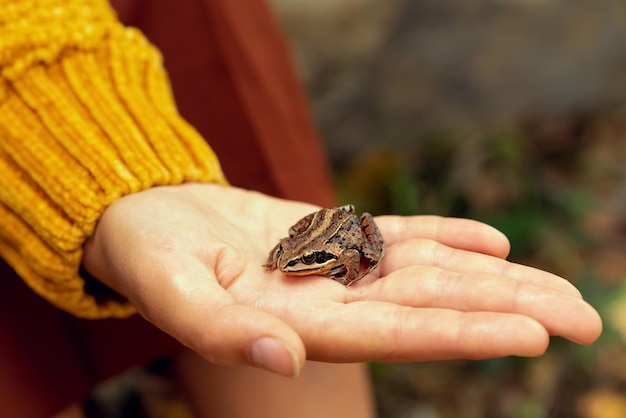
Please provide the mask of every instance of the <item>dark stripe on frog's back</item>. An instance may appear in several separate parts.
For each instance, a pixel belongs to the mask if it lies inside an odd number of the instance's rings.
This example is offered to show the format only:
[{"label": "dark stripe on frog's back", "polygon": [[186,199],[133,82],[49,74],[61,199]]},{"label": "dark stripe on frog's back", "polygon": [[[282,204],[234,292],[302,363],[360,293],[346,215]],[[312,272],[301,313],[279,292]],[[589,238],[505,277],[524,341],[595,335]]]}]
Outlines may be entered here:
[{"label": "dark stripe on frog's back", "polygon": [[[337,219],[338,226],[332,232],[329,237],[325,242],[325,244],[340,244],[345,245],[345,241],[347,236],[346,234],[351,235],[355,234],[360,235],[361,233],[358,218],[354,214],[346,212],[337,212],[333,215],[338,218],[341,213],[343,219]],[[361,241],[358,239],[351,241],[356,242]],[[332,216],[329,222],[335,218]],[[352,244],[349,248],[354,247]]]},{"label": "dark stripe on frog's back", "polygon": [[[342,221],[345,221],[345,217],[351,215],[348,213],[343,211],[333,210],[321,210],[313,214],[311,221],[308,227],[302,231],[301,235],[308,235],[307,241],[312,241],[319,238],[321,235],[333,237],[342,226]],[[334,229],[329,231],[334,220],[338,221]],[[338,219],[340,215],[343,219]]]},{"label": "dark stripe on frog's back", "polygon": [[[329,219],[320,219],[323,212],[326,216],[323,218],[328,218],[328,213],[333,213],[337,217],[341,213],[349,215],[354,215],[354,206],[350,204],[341,206],[332,209],[328,208],[319,210],[304,217],[294,224],[289,231],[291,238],[302,235],[308,231],[323,223],[328,224],[335,218],[331,216]],[[319,230],[326,230],[325,229],[316,229]]]},{"label": "dark stripe on frog's back", "polygon": [[[329,244],[345,244],[338,234],[341,228],[345,229],[348,224],[350,229],[354,226],[360,231],[360,226],[357,217],[353,213],[336,208],[317,211],[309,215],[302,219],[289,229],[292,230],[301,230],[293,238],[293,247],[302,248],[315,241],[323,239],[322,235],[328,238],[324,241],[320,241],[318,245],[323,246]],[[333,229],[329,231],[330,226],[335,220],[337,224]],[[345,238],[345,233],[340,235]]]},{"label": "dark stripe on frog's back", "polygon": [[[301,219],[289,229],[290,237],[296,240],[298,248],[299,247],[318,238],[319,233],[313,234],[313,231],[321,231],[325,230],[323,226],[320,226],[324,223],[327,224],[330,222],[321,216],[321,211],[310,214]],[[292,230],[296,234],[292,236]]]},{"label": "dark stripe on frog's back", "polygon": [[[339,216],[341,215],[346,216],[342,212],[328,209],[329,210],[321,210],[316,213],[309,227],[306,232],[311,231],[318,231],[310,238],[316,238],[320,235],[328,235],[325,233],[320,233],[319,231],[329,231],[330,227],[334,220],[338,219],[337,220],[339,223]],[[336,233],[338,228],[340,224],[330,233],[332,235]]]}]

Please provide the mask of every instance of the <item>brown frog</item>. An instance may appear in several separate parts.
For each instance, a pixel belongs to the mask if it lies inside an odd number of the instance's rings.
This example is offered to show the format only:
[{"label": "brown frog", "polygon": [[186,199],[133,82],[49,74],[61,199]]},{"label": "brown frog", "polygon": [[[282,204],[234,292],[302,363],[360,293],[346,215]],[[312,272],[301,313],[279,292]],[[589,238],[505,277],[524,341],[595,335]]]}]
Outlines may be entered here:
[{"label": "brown frog", "polygon": [[345,285],[356,282],[376,267],[384,256],[384,240],[372,216],[368,213],[363,213],[359,218],[355,213],[354,205],[347,205],[334,208],[325,208],[304,217],[289,229],[289,237],[281,239],[271,252],[264,266],[268,271],[279,270],[290,275],[310,275],[314,274],[327,276]]}]

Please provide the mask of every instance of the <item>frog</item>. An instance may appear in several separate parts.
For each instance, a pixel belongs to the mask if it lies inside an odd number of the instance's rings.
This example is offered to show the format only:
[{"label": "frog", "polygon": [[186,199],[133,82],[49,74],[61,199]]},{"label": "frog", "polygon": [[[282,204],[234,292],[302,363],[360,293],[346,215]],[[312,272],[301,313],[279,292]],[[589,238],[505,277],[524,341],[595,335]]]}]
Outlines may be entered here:
[{"label": "frog", "polygon": [[286,274],[295,276],[318,275],[328,277],[348,287],[361,279],[377,267],[383,258],[385,250],[384,239],[372,215],[366,212],[358,216],[355,212],[355,205],[349,204],[332,208],[323,208],[302,218],[289,228],[288,237],[282,238],[270,252],[264,267],[268,271],[278,270]]}]

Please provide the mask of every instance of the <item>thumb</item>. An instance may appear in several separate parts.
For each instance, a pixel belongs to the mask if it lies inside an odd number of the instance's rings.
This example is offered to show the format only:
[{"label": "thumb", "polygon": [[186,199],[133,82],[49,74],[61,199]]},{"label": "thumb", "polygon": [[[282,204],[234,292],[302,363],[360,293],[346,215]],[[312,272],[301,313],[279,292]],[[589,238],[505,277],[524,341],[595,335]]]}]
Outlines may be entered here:
[{"label": "thumb", "polygon": [[[301,339],[292,328],[278,318],[267,313],[238,303],[218,282],[214,271],[185,247],[169,241],[155,245],[158,240],[151,236],[146,240],[143,233],[109,233],[121,228],[107,228],[104,217],[95,234],[85,245],[84,267],[95,277],[130,300],[144,318],[206,359],[219,365],[250,365],[264,368],[285,376],[297,376],[305,361],[305,350]],[[185,245],[194,240],[184,239]],[[169,237],[173,234],[162,234]]]},{"label": "thumb", "polygon": [[237,303],[217,282],[210,271],[204,270],[204,278],[200,278],[196,275],[183,277],[179,276],[174,280],[162,280],[161,284],[170,283],[159,287],[158,291],[145,298],[149,303],[135,302],[139,312],[148,320],[209,361],[221,365],[249,365],[262,368],[289,377],[296,377],[303,366],[306,357],[303,342],[294,330],[277,317],[263,311]]}]

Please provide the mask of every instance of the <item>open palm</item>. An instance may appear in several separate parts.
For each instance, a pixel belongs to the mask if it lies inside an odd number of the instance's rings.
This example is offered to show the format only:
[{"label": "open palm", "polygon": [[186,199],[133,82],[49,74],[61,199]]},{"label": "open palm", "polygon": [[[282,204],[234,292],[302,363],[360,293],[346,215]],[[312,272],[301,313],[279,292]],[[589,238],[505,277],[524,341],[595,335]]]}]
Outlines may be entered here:
[{"label": "open palm", "polygon": [[425,216],[406,217],[386,216],[375,218],[386,241],[386,254],[378,268],[349,288],[322,276],[291,277],[276,271],[267,274],[262,266],[270,250],[296,220],[318,208],[311,205],[272,198],[258,193],[212,185],[189,184],[156,188],[120,199],[106,211],[93,238],[86,246],[85,265],[95,276],[127,297],[144,317],[208,359],[219,364],[258,364],[283,374],[296,375],[305,358],[330,362],[379,361],[415,361],[450,358],[483,358],[510,355],[540,355],[546,348],[551,334],[585,344],[595,341],[601,330],[600,317],[569,282],[549,273],[505,261],[510,246],[504,236],[493,228],[475,221]]}]

